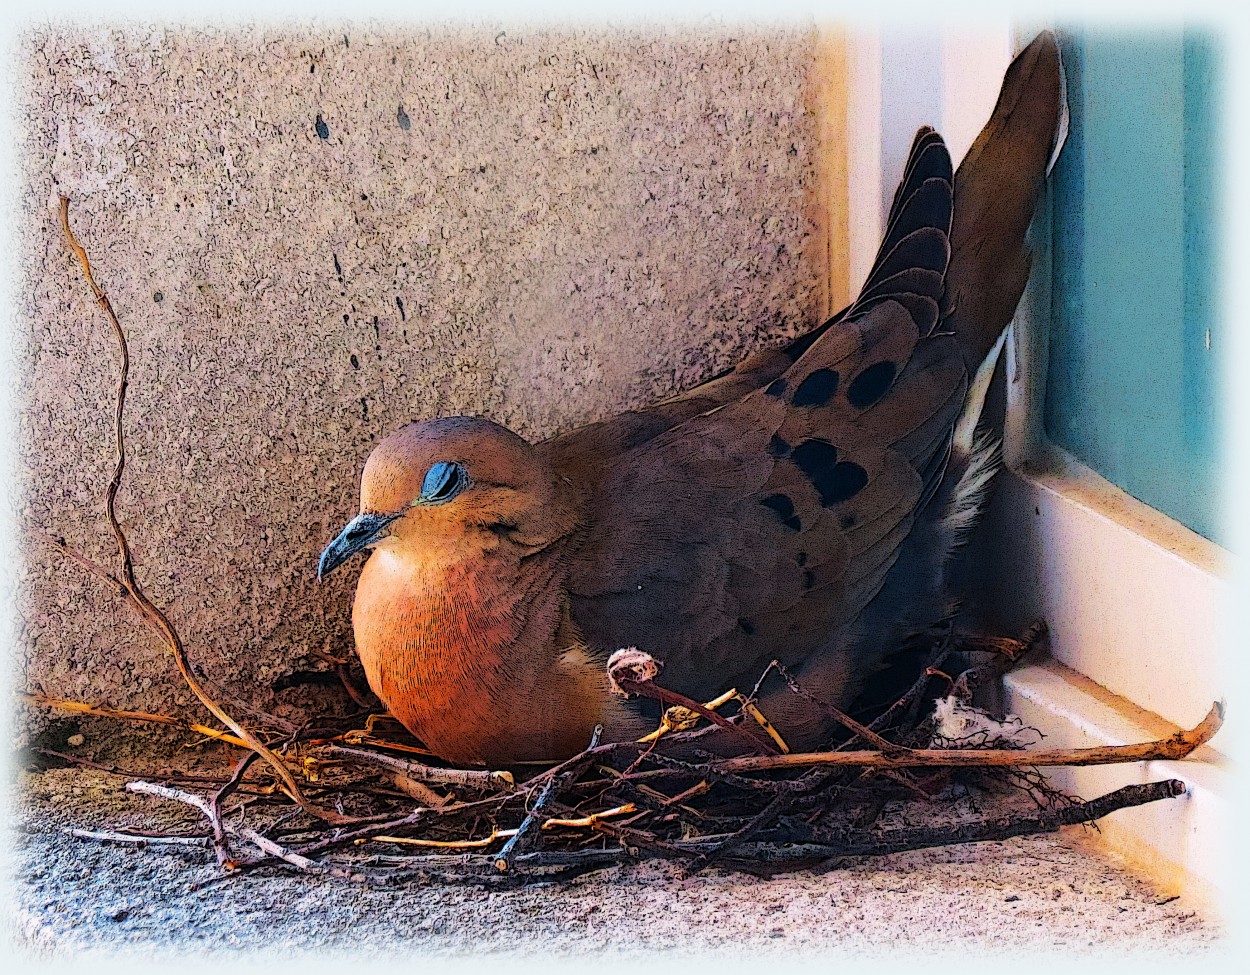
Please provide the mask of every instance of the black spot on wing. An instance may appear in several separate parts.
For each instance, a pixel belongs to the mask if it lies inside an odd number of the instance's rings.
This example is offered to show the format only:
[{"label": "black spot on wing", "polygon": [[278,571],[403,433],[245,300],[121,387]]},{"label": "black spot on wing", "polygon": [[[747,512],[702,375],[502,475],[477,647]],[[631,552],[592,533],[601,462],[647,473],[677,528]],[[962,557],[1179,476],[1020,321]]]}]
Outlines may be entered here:
[{"label": "black spot on wing", "polygon": [[749,635],[754,634],[756,628],[754,623],[750,618],[738,618],[738,625],[744,634]]},{"label": "black spot on wing", "polygon": [[863,467],[852,462],[838,462],[838,449],[833,445],[820,439],[809,439],[792,448],[791,459],[814,486],[820,496],[822,505],[828,507],[852,497],[867,484],[867,473]]},{"label": "black spot on wing", "polygon": [[882,361],[867,367],[852,381],[847,392],[848,402],[857,409],[864,409],[880,400],[889,389],[895,377],[897,370],[895,363],[888,361]]},{"label": "black spot on wing", "polygon": [[795,531],[801,530],[802,524],[800,519],[794,512],[794,506],[792,500],[785,494],[774,494],[762,499],[760,503],[770,508],[776,513],[783,524]]},{"label": "black spot on wing", "polygon": [[847,500],[855,495],[866,486],[868,479],[866,469],[852,462],[840,462],[834,469],[832,477],[827,485],[821,489],[822,503],[827,506]]},{"label": "black spot on wing", "polygon": [[839,381],[839,372],[830,369],[822,368],[814,371],[804,378],[795,391],[791,399],[791,404],[797,407],[820,406],[829,402],[837,392]]},{"label": "black spot on wing", "polygon": [[779,397],[783,395],[786,388],[786,382],[783,378],[779,378],[768,385],[765,389],[766,395],[775,397]]}]

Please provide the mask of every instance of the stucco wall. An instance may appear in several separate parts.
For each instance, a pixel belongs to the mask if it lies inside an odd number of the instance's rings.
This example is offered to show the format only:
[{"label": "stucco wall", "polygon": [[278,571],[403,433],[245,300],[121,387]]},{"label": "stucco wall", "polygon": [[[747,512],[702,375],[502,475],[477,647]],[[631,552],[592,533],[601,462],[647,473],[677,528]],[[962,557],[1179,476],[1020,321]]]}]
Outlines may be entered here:
[{"label": "stucco wall", "polygon": [[[816,32],[465,29],[403,32],[340,32],[57,29],[24,38],[20,65],[23,203],[17,237],[22,275],[17,379],[21,522],[60,534],[91,557],[113,564],[100,499],[112,466],[111,420],[117,361],[108,328],[65,247],[55,214],[58,193],[70,195],[75,226],[131,338],[130,462],[119,505],[145,587],[181,627],[192,656],[229,694],[279,710],[299,692],[270,689],[282,674],[320,667],[315,651],[347,652],[353,570],[315,583],[316,555],[355,508],[358,471],[373,442],[412,417],[485,414],[532,438],[645,403],[732,364],[747,351],[812,324],[819,313],[824,270],[813,157],[816,127],[808,95]],[[19,687],[113,706],[200,714],[166,657],[112,593],[27,533],[20,587]]]}]

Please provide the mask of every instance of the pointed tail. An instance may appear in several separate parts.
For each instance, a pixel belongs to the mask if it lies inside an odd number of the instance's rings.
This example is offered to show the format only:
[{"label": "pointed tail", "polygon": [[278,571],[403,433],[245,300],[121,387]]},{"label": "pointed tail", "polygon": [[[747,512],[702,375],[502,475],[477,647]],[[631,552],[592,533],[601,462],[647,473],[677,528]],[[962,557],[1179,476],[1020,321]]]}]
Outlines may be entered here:
[{"label": "pointed tail", "polygon": [[970,374],[976,370],[1014,314],[1028,277],[1032,256],[1025,239],[1047,175],[1066,134],[1067,117],[1063,70],[1055,35],[1047,31],[1039,35],[1008,67],[994,112],[956,171],[950,257],[941,317],[956,334]]}]

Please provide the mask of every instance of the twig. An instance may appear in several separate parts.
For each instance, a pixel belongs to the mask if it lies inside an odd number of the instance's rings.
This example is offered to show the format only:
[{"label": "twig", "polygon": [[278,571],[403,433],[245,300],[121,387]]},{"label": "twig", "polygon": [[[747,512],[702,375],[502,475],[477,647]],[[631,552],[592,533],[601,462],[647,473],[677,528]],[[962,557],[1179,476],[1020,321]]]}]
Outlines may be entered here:
[{"label": "twig", "polygon": [[328,745],[324,747],[327,754],[349,757],[398,773],[417,781],[448,785],[456,785],[494,791],[510,791],[516,786],[512,773],[505,771],[487,771],[452,769],[436,767],[366,750],[336,745]]},{"label": "twig", "polygon": [[920,766],[967,767],[1003,766],[1078,766],[1121,763],[1136,761],[1179,760],[1210,739],[1222,726],[1224,711],[1223,702],[1215,702],[1204,720],[1193,729],[1179,731],[1168,739],[1131,745],[1049,750],[939,749],[906,749],[900,752],[862,751],[798,753],[769,756],[748,756],[711,762],[711,768],[718,771],[749,772],[787,768],[822,766],[854,766],[864,768],[896,768]]},{"label": "twig", "polygon": [[[193,775],[179,772],[129,769],[120,766],[98,762],[80,756],[45,748],[31,748],[32,753],[53,757],[74,765],[90,768],[113,775],[134,779],[158,780],[165,784],[200,785],[221,786],[221,777]],[[250,795],[259,794],[250,789],[240,790]],[[269,788],[264,790],[263,794],[270,794],[273,790]]]},{"label": "twig", "polygon": [[[741,844],[741,857],[719,860],[722,865],[740,869],[762,862],[801,864],[838,857],[880,855],[938,846],[997,840],[1056,830],[1063,826],[1092,822],[1118,810],[1185,794],[1185,785],[1177,779],[1128,786],[1089,801],[1054,810],[1039,810],[1023,815],[989,817],[962,824],[940,827],[908,827],[878,832],[858,831],[840,835],[814,830],[774,830],[775,835],[752,844]],[[567,864],[583,858],[605,866],[636,858],[637,852],[630,843],[647,848],[668,859],[688,859],[712,852],[735,834],[661,843],[635,830],[599,823],[600,830],[622,839],[622,847],[582,853],[553,851],[523,854],[517,858],[517,867],[535,868]],[[491,855],[432,855],[387,858],[396,862],[431,868],[454,868],[486,871],[494,866]]]},{"label": "twig", "polygon": [[1004,657],[1011,663],[1016,663],[1035,646],[1038,641],[1047,633],[1048,629],[1044,621],[1035,620],[1019,638],[1001,637],[978,634],[962,634],[957,638],[960,645],[967,650],[995,653]]},{"label": "twig", "polygon": [[282,760],[254,735],[236,721],[209,696],[192,670],[180,636],[163,612],[153,604],[135,578],[133,561],[127,537],[116,516],[115,502],[125,468],[126,458],[123,420],[129,373],[129,352],[127,339],[106,293],[95,281],[87,253],[75,236],[69,223],[69,198],[62,196],[60,200],[60,218],[69,246],[80,263],[86,280],[98,304],[105,313],[113,329],[121,357],[114,421],[116,463],[106,491],[105,514],[115,539],[121,564],[120,582],[145,621],[169,649],[185,682],[209,711],[266,760],[294,801],[311,814],[335,822],[336,814],[312,806],[303,796],[290,771]]},{"label": "twig", "polygon": [[45,695],[29,692],[18,692],[19,697],[38,705],[68,712],[120,719],[162,724],[178,727],[191,732],[242,747],[249,747],[248,743],[242,739],[229,733],[183,719],[167,715],[138,711],[115,709],[72,700],[51,698]]},{"label": "twig", "polygon": [[335,672],[344,689],[354,703],[365,710],[375,706],[362,695],[351,676],[348,666],[344,663],[336,663]]},{"label": "twig", "polygon": [[[541,817],[556,793],[567,785],[573,772],[553,777],[546,782],[533,806],[529,811],[514,835],[509,839],[494,862],[495,868],[501,872],[507,872],[513,868],[513,861],[522,850],[532,832],[541,822]],[[591,751],[597,747],[603,731],[602,725],[597,725],[593,730],[589,744],[584,751]]]},{"label": "twig", "polygon": [[441,840],[383,835],[379,835],[355,841],[357,845],[369,842],[380,842],[440,849],[454,849],[463,850],[484,848],[502,839],[516,838],[517,830],[500,830],[494,829],[488,836],[476,839]]},{"label": "twig", "polygon": [[[646,760],[663,766],[667,769],[686,771],[691,777],[726,783],[742,789],[772,793],[797,792],[807,791],[809,786],[800,779],[778,780],[754,779],[739,776],[720,768],[715,768],[710,764],[698,764],[681,760],[659,752],[652,752],[646,755]],[[624,777],[636,781],[648,776],[648,772],[633,772]]]},{"label": "twig", "polygon": [[143,794],[183,803],[199,810],[212,823],[215,817],[210,801],[205,797],[183,790],[147,781],[128,782],[125,787],[126,791],[138,794]]},{"label": "twig", "polygon": [[689,877],[707,868],[717,858],[727,853],[736,846],[746,842],[775,820],[784,810],[789,797],[779,795],[745,825],[729,837],[720,842],[713,848],[699,855],[693,862],[683,869],[684,876]]},{"label": "twig", "polygon": [[228,868],[233,862],[222,822],[221,803],[238,789],[248,768],[259,756],[254,752],[249,752],[240,759],[226,783],[208,800],[211,809],[214,834],[214,848],[220,866]]},{"label": "twig", "polygon": [[[601,867],[612,866],[631,858],[628,851],[620,847],[610,847],[605,849],[564,851],[540,851],[520,854],[513,863],[518,873],[545,868],[579,865]],[[461,869],[478,870],[499,876],[494,867],[494,856],[490,854],[421,854],[417,855],[379,854],[374,858],[376,862],[418,866],[429,869]]]},{"label": "twig", "polygon": [[619,673],[612,676],[615,681],[624,691],[656,700],[668,706],[678,705],[696,713],[752,746],[754,750],[762,750],[773,755],[780,754],[780,750],[771,739],[759,737],[746,729],[744,725],[734,723],[697,701],[684,695],[659,686],[650,680],[635,680]]},{"label": "twig", "polygon": [[354,879],[355,872],[338,867],[324,865],[289,850],[262,835],[254,829],[241,827],[234,830],[239,837],[251,843],[264,853],[281,860],[304,872],[312,873],[327,874],[344,879]]},{"label": "twig", "polygon": [[[944,635],[931,653],[924,669],[906,692],[883,712],[871,721],[867,728],[874,732],[880,732],[889,728],[900,713],[904,714],[910,723],[915,721],[934,671],[943,665],[952,652],[948,635]],[[859,735],[854,735],[835,750],[846,751],[860,740]]]},{"label": "twig", "polygon": [[202,848],[211,845],[211,839],[207,837],[169,835],[135,834],[113,831],[95,831],[72,828],[68,828],[63,832],[77,838],[110,843],[115,843],[145,847],[149,845],[188,846]]},{"label": "twig", "polygon": [[988,649],[995,652],[995,656],[985,663],[964,671],[953,683],[950,693],[963,702],[970,703],[974,693],[982,684],[1000,678],[1026,655],[1047,632],[1047,627],[1042,621],[1035,621],[1018,640],[988,637],[963,637],[960,642],[973,649]]},{"label": "twig", "polygon": [[[635,742],[612,742],[582,752],[549,769],[534,776],[525,783],[529,787],[535,787],[553,777],[570,772],[579,773],[589,766],[622,754],[631,754],[636,757],[641,753],[649,751],[648,747]],[[672,735],[669,740],[677,740],[680,735]]]},{"label": "twig", "polygon": [[[938,846],[997,840],[1057,830],[1064,826],[1093,822],[1111,812],[1185,794],[1184,782],[1167,780],[1125,787],[1088,802],[1078,802],[1061,809],[1037,810],[1025,815],[989,817],[962,824],[939,827],[908,827],[876,832],[860,830],[834,834],[826,830],[777,829],[755,843],[739,843],[739,857],[717,860],[723,868],[750,869],[770,863],[792,868],[837,857],[881,855]],[[736,834],[663,843],[635,830],[599,823],[597,829],[620,837],[625,845],[599,850],[539,851],[517,855],[514,870],[528,872],[571,866],[602,868],[637,858],[639,845],[666,858],[688,860],[712,853]],[[445,880],[472,879],[472,874],[497,874],[494,854],[462,854],[378,855],[370,861],[427,870],[470,871],[469,875],[451,876]],[[325,872],[341,878],[359,879],[361,864],[346,866],[320,863],[289,850],[251,830],[238,830],[238,834],[271,856],[304,872]],[[126,834],[73,830],[73,836],[105,842],[162,842],[179,845],[204,845],[207,840],[181,837],[131,837]]]},{"label": "twig", "polygon": [[271,728],[288,736],[295,734],[300,726],[291,721],[266,711],[234,694],[206,674],[202,666],[196,665],[194,670],[206,689],[211,689],[218,698],[225,700],[237,710],[251,715],[261,720],[266,728]]},{"label": "twig", "polygon": [[398,772],[393,774],[392,782],[397,790],[425,806],[436,808],[447,805],[453,798],[449,795],[441,795],[430,787],[417,780]]},{"label": "twig", "polygon": [[79,564],[83,568],[105,581],[117,589],[117,594],[123,597],[128,596],[125,584],[107,568],[92,560],[68,545],[63,538],[55,535],[40,527],[31,527],[29,531],[43,539],[47,543],[59,551],[64,556]]},{"label": "twig", "polygon": [[228,869],[227,864],[232,864],[234,859],[229,847],[225,828],[220,815],[213,802],[202,796],[179,789],[144,781],[126,783],[126,790],[133,793],[150,795],[184,803],[198,809],[208,820],[213,833],[211,841],[219,865]]},{"label": "twig", "polygon": [[774,667],[794,694],[816,705],[857,737],[876,745],[881,751],[894,752],[902,747],[882,737],[873,730],[857,721],[830,703],[806,691],[790,673],[787,668],[775,659],[769,666]]},{"label": "twig", "polygon": [[1002,840],[1018,836],[1057,831],[1060,827],[1093,822],[1115,811],[1186,794],[1187,788],[1182,781],[1174,779],[1124,787],[1087,802],[1075,802],[1062,808],[1038,809],[1028,813],[989,817],[967,823],[938,827],[908,827],[874,832],[861,830],[841,835],[815,830],[808,832],[807,838],[824,844],[841,856],[860,855],[879,855],[963,843]]},{"label": "twig", "polygon": [[435,811],[425,808],[420,808],[399,819],[389,819],[377,822],[346,833],[339,833],[335,836],[302,845],[298,851],[305,855],[350,846],[361,840],[402,828],[417,825],[424,819],[428,818]]}]

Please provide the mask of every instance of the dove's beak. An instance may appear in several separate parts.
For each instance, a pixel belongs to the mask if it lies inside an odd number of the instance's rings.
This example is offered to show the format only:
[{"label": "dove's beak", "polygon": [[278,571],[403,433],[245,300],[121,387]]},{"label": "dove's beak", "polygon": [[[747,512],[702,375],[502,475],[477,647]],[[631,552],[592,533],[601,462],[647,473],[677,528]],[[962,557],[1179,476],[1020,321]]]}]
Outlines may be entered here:
[{"label": "dove's beak", "polygon": [[357,552],[365,549],[381,540],[386,527],[401,516],[402,512],[391,514],[363,513],[353,518],[343,530],[325,549],[320,557],[317,575],[320,580]]}]

